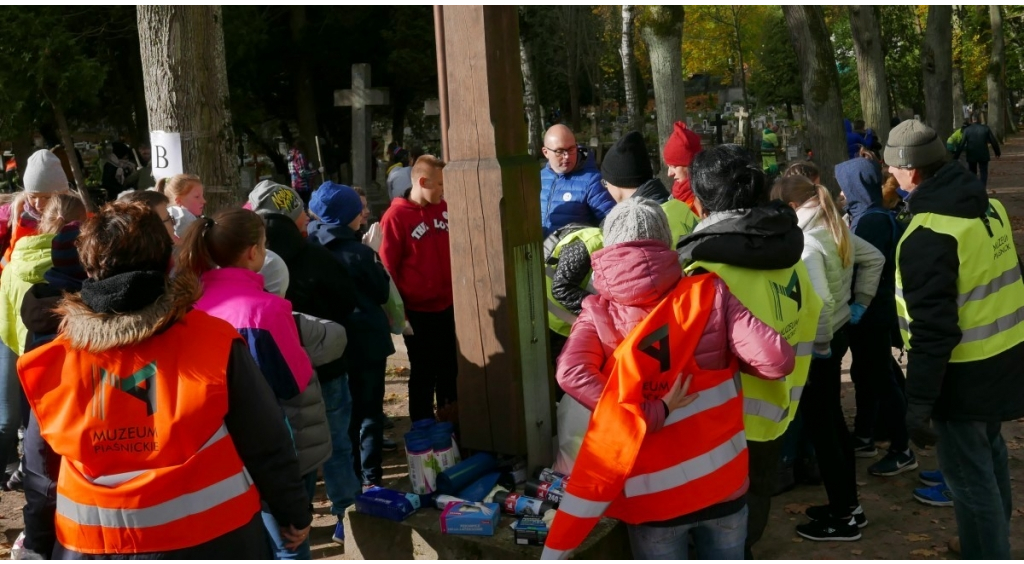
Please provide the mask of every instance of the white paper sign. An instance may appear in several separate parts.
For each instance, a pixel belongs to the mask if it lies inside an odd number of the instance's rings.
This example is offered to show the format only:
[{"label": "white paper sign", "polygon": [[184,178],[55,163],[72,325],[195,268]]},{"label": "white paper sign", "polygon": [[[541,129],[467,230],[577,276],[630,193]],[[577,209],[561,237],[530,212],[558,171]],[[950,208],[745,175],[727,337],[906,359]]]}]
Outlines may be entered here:
[{"label": "white paper sign", "polygon": [[150,136],[151,147],[152,173],[155,180],[183,173],[180,132],[151,131]]}]

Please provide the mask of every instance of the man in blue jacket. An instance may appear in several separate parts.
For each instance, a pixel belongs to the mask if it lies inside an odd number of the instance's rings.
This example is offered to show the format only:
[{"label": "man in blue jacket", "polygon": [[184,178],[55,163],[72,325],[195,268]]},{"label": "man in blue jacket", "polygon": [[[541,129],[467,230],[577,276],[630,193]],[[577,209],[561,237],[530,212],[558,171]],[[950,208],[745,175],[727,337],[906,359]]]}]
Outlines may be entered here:
[{"label": "man in blue jacket", "polygon": [[541,217],[544,236],[571,223],[580,223],[597,227],[616,203],[601,184],[601,176],[592,155],[588,154],[585,148],[577,145],[574,134],[566,125],[556,124],[546,131],[542,152],[549,162],[541,171]]}]

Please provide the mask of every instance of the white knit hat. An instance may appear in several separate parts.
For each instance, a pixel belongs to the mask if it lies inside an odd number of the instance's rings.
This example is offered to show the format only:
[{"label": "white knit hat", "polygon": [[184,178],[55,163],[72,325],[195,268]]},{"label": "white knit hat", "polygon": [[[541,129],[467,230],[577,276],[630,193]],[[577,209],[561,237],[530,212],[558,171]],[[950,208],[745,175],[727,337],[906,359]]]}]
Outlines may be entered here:
[{"label": "white knit hat", "polygon": [[23,180],[26,193],[55,193],[69,190],[69,184],[59,158],[48,150],[42,149],[32,154],[28,160]]},{"label": "white knit hat", "polygon": [[620,243],[641,240],[655,240],[662,241],[670,248],[674,247],[670,228],[666,214],[658,204],[647,198],[633,196],[613,207],[606,217],[603,223],[603,243],[605,248]]}]

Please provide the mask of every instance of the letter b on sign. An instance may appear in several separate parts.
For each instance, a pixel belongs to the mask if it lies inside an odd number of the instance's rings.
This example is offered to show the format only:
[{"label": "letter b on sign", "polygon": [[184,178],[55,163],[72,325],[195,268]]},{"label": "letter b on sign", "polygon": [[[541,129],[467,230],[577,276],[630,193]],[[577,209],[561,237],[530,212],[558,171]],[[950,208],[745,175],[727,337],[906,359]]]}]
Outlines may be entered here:
[{"label": "letter b on sign", "polygon": [[152,173],[155,180],[183,173],[182,151],[180,134],[162,131],[152,131],[150,135],[153,150]]},{"label": "letter b on sign", "polygon": [[158,146],[154,146],[154,169],[164,169],[168,168],[167,151],[167,147],[156,145]]}]

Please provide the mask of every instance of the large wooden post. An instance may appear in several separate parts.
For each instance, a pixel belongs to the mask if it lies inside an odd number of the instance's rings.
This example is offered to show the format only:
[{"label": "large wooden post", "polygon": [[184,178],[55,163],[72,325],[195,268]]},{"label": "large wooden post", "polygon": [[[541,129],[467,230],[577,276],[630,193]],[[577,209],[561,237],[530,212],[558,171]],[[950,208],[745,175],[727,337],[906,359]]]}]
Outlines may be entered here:
[{"label": "large wooden post", "polygon": [[444,52],[459,54],[447,59],[447,89],[450,121],[448,129],[448,164],[444,171],[445,197],[448,202],[456,323],[459,346],[459,406],[462,440],[466,447],[508,454],[525,454],[532,468],[551,462],[553,427],[548,367],[548,347],[542,263],[538,162],[528,155],[518,43],[518,16],[515,6],[443,6]]}]

